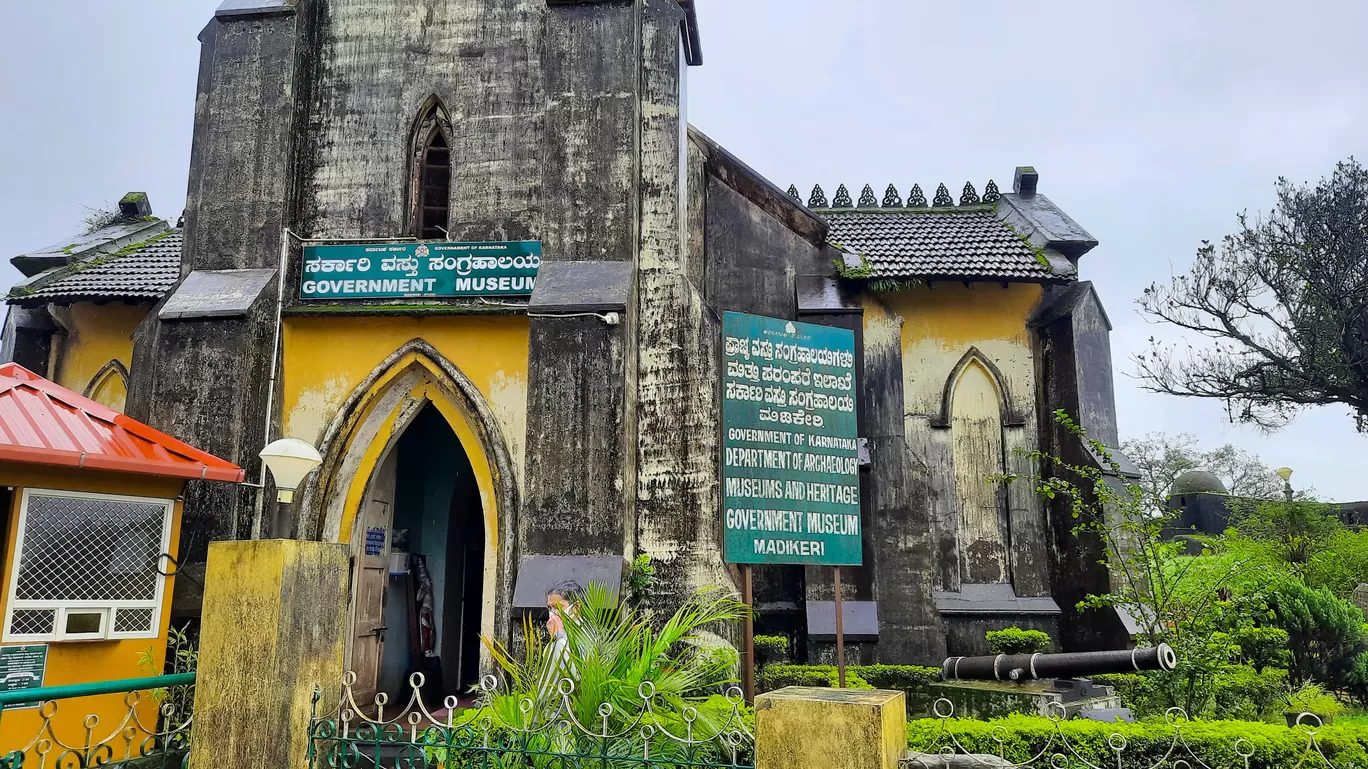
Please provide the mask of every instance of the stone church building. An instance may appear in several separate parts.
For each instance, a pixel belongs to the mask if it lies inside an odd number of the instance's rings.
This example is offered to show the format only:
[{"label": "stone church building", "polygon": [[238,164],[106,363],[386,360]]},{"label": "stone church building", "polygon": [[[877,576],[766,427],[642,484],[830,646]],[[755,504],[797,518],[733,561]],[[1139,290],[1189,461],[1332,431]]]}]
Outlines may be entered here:
[{"label": "stone church building", "polygon": [[[739,585],[721,550],[720,316],[727,310],[849,328],[856,334],[864,566],[846,569],[845,596],[860,618],[854,655],[868,662],[938,664],[944,656],[982,650],[984,629],[1014,625],[1048,628],[1066,648],[1108,648],[1125,640],[1117,618],[1078,614],[1075,603],[1108,584],[1091,545],[1074,540],[1067,512],[1043,505],[1026,484],[992,485],[990,475],[1032,470],[1015,450],[1041,447],[1084,461],[1087,455],[1050,418],[1064,408],[1104,445],[1117,445],[1107,316],[1080,265],[1097,241],[1047,198],[1034,168],[1004,169],[1004,184],[912,184],[786,193],[687,122],[687,72],[704,61],[699,22],[690,0],[226,0],[203,31],[187,209],[178,223],[156,219],[145,196],[130,194],[111,226],[13,259],[27,277],[9,292],[4,357],[247,469],[247,484],[190,484],[178,557],[186,574],[202,573],[209,541],[280,536],[351,543],[357,558],[350,665],[381,690],[413,665],[413,649],[441,659],[446,689],[468,685],[481,666],[479,635],[509,636],[523,610],[537,608],[547,569],[617,564],[646,553],[656,561],[662,606],[704,585]],[[541,263],[531,295],[304,298],[309,247],[539,242]],[[830,568],[770,566],[755,571],[759,629],[793,634],[807,660],[830,659],[830,641],[809,624],[809,613],[833,597]],[[300,438],[318,448],[324,463],[301,486],[284,531],[275,530],[275,494],[257,452],[278,437]],[[175,613],[193,617],[199,599],[190,580],[176,580]],[[415,639],[424,597],[433,633]]]}]

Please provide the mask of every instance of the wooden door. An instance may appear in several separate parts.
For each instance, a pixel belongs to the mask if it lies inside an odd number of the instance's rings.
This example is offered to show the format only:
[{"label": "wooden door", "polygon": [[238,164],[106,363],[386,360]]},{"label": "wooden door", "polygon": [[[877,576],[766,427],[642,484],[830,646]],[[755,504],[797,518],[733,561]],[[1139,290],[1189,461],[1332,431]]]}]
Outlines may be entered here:
[{"label": "wooden door", "polygon": [[389,580],[389,559],[396,471],[396,451],[392,451],[380,467],[359,513],[353,539],[352,635],[349,668],[357,677],[352,692],[358,706],[373,715],[373,700],[378,688],[386,630],[384,623],[386,591]]}]

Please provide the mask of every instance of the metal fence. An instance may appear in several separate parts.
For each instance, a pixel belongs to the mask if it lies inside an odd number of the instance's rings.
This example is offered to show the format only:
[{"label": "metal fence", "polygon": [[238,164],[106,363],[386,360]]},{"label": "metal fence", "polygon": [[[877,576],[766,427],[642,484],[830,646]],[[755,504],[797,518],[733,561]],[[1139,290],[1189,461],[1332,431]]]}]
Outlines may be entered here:
[{"label": "metal fence", "polygon": [[[629,711],[606,703],[599,705],[592,719],[583,719],[576,713],[575,683],[567,678],[541,697],[521,697],[506,692],[494,676],[486,676],[478,687],[474,704],[462,709],[456,697],[447,697],[436,713],[423,700],[424,675],[415,672],[409,679],[409,700],[396,715],[386,717],[388,696],[378,693],[372,706],[360,707],[353,695],[354,675],[345,676],[339,707],[335,713],[313,717],[308,755],[310,769],[421,769],[428,767],[447,769],[524,769],[748,769],[753,766],[754,738],[741,714],[742,694],[735,686],[726,693],[727,711],[710,717],[691,706],[675,711],[660,703],[650,683],[640,686]],[[315,712],[322,697],[321,689],[315,693]]]},{"label": "metal fence", "polygon": [[1070,735],[1064,727],[1065,715],[1063,705],[1052,703],[1050,717],[1052,727],[1042,739],[1019,739],[1000,726],[994,726],[986,737],[980,728],[973,736],[957,730],[952,702],[943,698],[936,701],[933,709],[940,722],[940,735],[934,750],[907,754],[901,769],[948,769],[952,767],[992,767],[996,769],[1240,769],[1365,769],[1368,764],[1351,760],[1333,762],[1324,748],[1322,720],[1307,712],[1297,717],[1292,741],[1275,742],[1249,735],[1223,740],[1197,739],[1194,733],[1198,728],[1181,708],[1171,708],[1166,715],[1164,725],[1151,725],[1146,739],[1128,738],[1120,729],[1102,733]]},{"label": "metal fence", "polygon": [[[14,723],[17,708],[38,706],[39,727],[23,747],[0,756],[0,769],[88,769],[92,767],[114,767],[125,763],[144,769],[182,769],[189,749],[195,672],[162,676],[0,692],[0,734],[10,736],[16,727],[7,727],[6,721]],[[116,723],[106,723],[96,714],[87,714],[73,722],[64,718],[64,700],[123,693],[122,716]],[[144,704],[156,701],[155,716],[149,717]]]}]

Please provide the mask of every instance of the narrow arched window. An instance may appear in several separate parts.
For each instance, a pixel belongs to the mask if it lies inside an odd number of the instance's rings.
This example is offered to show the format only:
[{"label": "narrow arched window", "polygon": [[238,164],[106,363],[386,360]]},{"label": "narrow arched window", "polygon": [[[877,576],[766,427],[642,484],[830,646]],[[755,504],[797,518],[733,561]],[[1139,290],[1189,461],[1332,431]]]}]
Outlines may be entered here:
[{"label": "narrow arched window", "polygon": [[1001,410],[1001,394],[992,374],[977,360],[971,360],[963,368],[954,387],[951,415],[952,447],[956,495],[958,506],[958,535],[962,580],[967,583],[999,583],[1008,581],[1009,574],[1007,552],[1008,541],[1006,515],[999,492],[1000,484],[991,480],[1005,472]]},{"label": "narrow arched window", "polygon": [[446,239],[449,222],[452,167],[450,123],[440,102],[434,96],[425,105],[414,133],[411,196],[413,202],[412,233],[422,239]]},{"label": "narrow arched window", "polygon": [[421,220],[419,237],[423,239],[439,239],[447,237],[450,198],[451,166],[450,149],[440,130],[433,130],[424,152],[421,170],[420,191]]}]

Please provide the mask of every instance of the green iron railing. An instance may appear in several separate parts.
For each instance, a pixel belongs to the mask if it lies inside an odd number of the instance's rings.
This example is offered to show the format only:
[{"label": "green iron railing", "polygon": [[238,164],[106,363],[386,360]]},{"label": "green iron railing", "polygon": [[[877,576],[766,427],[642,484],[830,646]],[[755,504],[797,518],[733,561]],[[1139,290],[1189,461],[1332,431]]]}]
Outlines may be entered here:
[{"label": "green iron railing", "polygon": [[[356,677],[346,674],[338,708],[327,715],[316,714],[311,723],[308,769],[749,769],[753,766],[754,738],[742,714],[742,695],[735,686],[726,693],[729,713],[709,724],[693,706],[676,713],[658,701],[652,686],[644,683],[630,712],[620,712],[607,702],[599,707],[596,719],[585,722],[576,717],[571,701],[576,683],[565,678],[539,701],[510,701],[494,676],[485,676],[477,690],[479,698],[472,707],[459,709],[456,697],[447,697],[443,708],[434,713],[423,700],[424,675],[415,672],[410,679],[411,696],[396,715],[386,717],[387,696],[378,694],[373,705],[359,706],[351,692]],[[318,689],[313,703],[316,711],[323,696]]]},{"label": "green iron railing", "polygon": [[[0,692],[0,734],[6,734],[4,716],[17,708],[38,706],[40,721],[37,731],[22,748],[0,756],[0,769],[81,769],[124,766],[141,769],[180,769],[188,752],[193,702],[194,671],[169,675]],[[102,726],[100,717],[91,713],[83,718],[79,730],[57,726],[61,700],[124,693],[124,715],[114,727]],[[147,724],[138,709],[145,702],[144,691],[160,703],[155,723]],[[81,731],[79,738],[72,738],[71,731]]]}]

